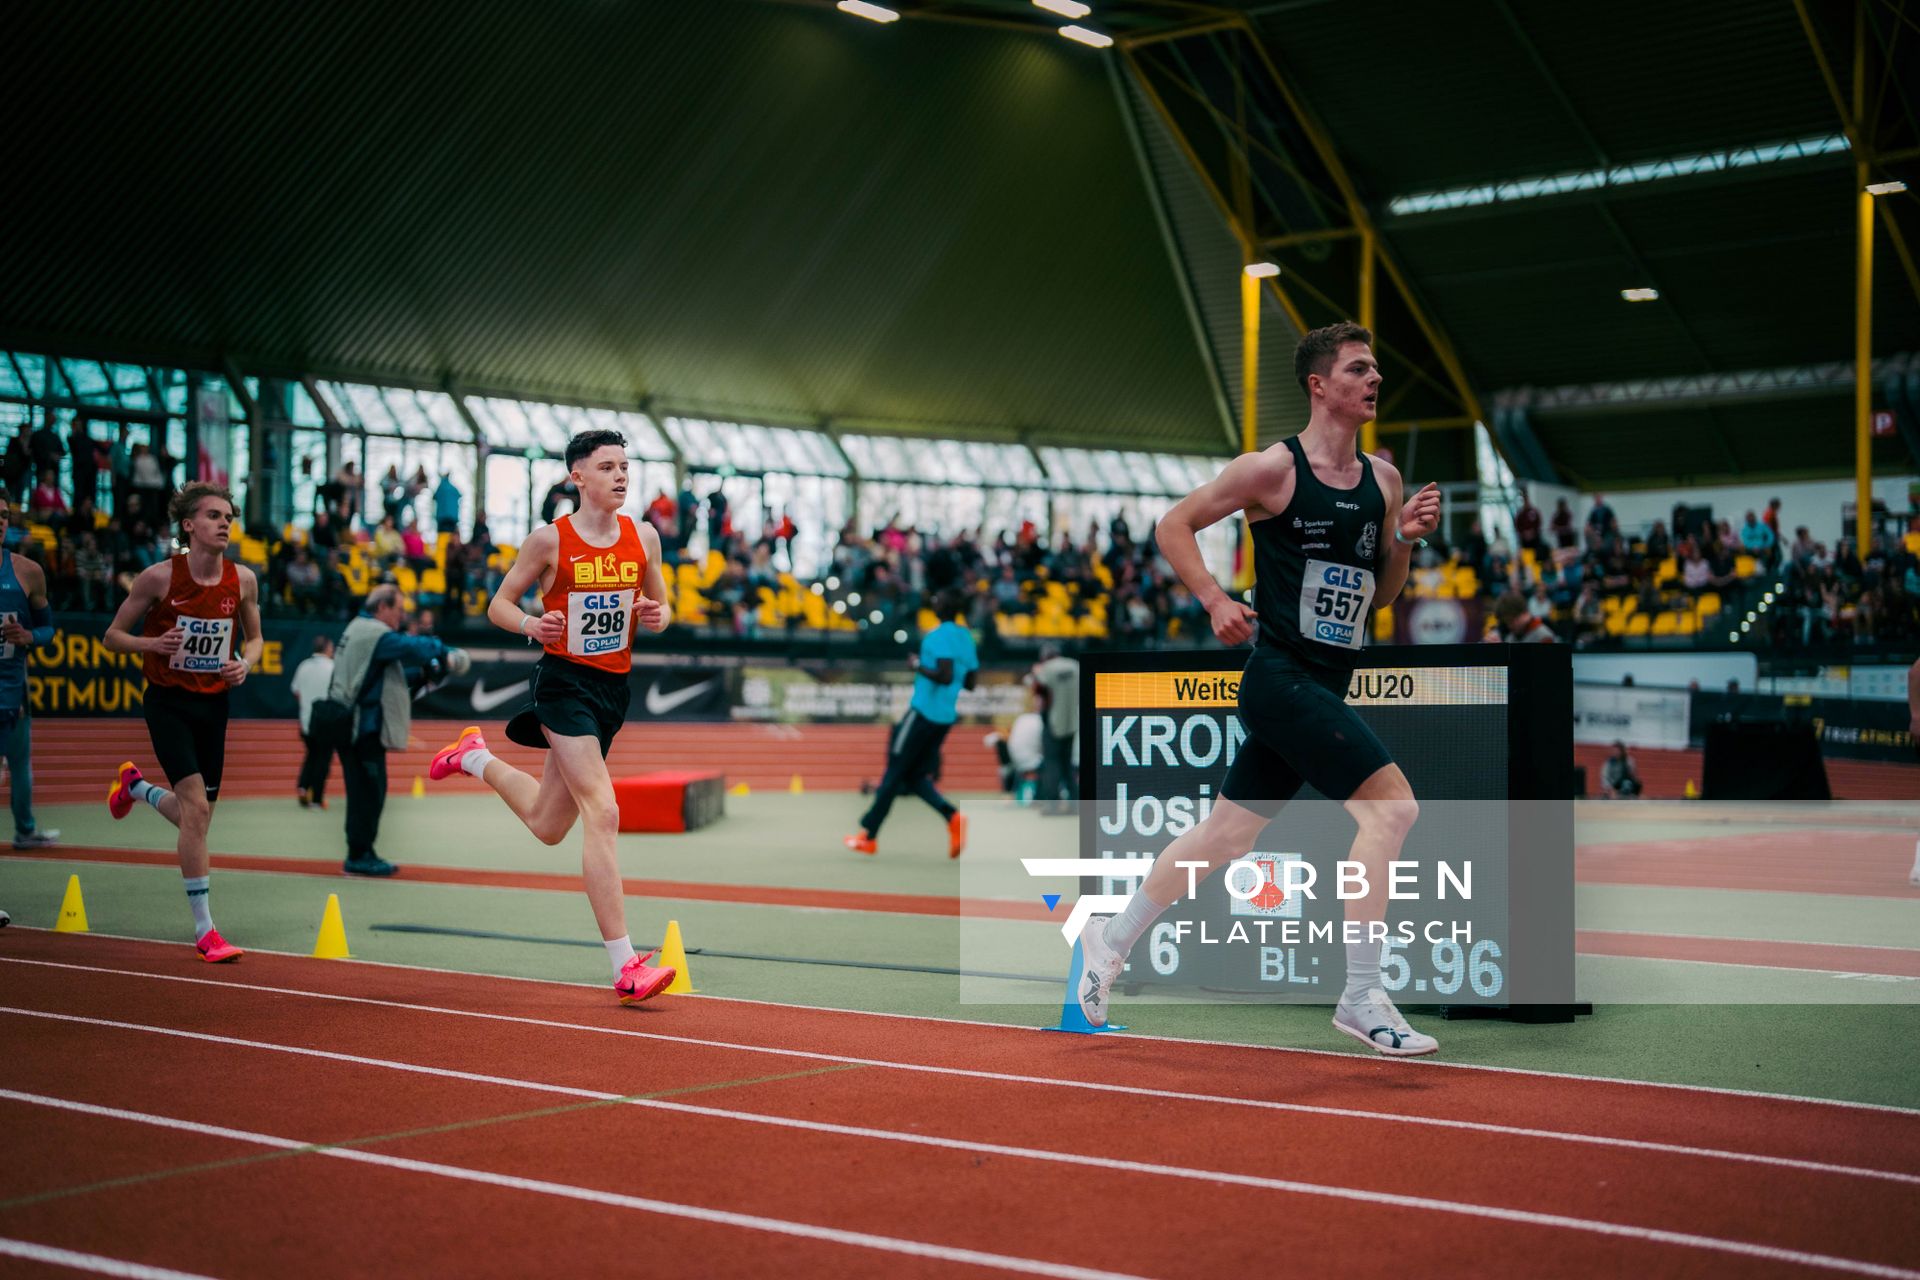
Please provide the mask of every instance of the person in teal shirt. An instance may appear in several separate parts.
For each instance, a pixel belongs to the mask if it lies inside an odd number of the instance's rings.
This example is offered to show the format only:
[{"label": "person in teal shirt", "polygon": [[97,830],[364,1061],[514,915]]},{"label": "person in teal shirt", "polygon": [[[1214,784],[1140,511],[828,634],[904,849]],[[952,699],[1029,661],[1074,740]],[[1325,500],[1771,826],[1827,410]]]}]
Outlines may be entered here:
[{"label": "person in teal shirt", "polygon": [[917,662],[913,694],[908,711],[889,738],[887,768],[856,834],[844,837],[847,848],[870,856],[877,853],[877,836],[894,800],[910,789],[945,818],[949,832],[949,857],[958,857],[966,844],[967,818],[938,791],[934,783],[941,745],[957,718],[960,690],[975,688],[980,663],[972,634],[958,621],[964,610],[964,595],[950,588],[937,594],[931,605],[940,623],[923,637]]}]

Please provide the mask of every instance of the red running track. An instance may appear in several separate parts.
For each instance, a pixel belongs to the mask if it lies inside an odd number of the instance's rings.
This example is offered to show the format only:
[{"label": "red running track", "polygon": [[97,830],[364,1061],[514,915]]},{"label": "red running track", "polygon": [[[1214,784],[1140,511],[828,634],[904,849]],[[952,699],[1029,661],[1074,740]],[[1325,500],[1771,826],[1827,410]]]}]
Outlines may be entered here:
[{"label": "red running track", "polygon": [[0,1117],[34,1159],[0,1162],[0,1238],[212,1275],[497,1274],[646,1270],[650,1274],[834,1276],[985,1274],[1204,1276],[1260,1274],[1920,1275],[1912,1208],[1920,1183],[1920,1112],[1326,1054],[1033,1031],[680,997],[625,1011],[596,989],[261,954],[214,970],[176,946],[11,930],[0,945]]}]

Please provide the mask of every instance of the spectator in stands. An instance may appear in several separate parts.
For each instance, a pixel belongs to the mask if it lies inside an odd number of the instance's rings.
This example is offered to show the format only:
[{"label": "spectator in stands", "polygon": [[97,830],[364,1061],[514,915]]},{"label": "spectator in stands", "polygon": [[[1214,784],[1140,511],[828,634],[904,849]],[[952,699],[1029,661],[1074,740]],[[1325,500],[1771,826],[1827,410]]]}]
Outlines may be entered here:
[{"label": "spectator in stands", "polygon": [[104,611],[117,606],[114,590],[112,561],[101,548],[95,533],[90,530],[78,536],[74,557],[74,570],[78,585],[78,599],[81,610],[89,612]]},{"label": "spectator in stands", "polygon": [[[580,506],[579,490],[568,475],[563,477],[548,489],[541,506],[541,522],[551,524],[560,515],[577,511]],[[564,503],[568,510],[564,513],[560,509]]]},{"label": "spectator in stands", "polygon": [[451,535],[458,540],[462,495],[450,472],[443,472],[434,490],[433,497],[437,532]]},{"label": "spectator in stands", "polygon": [[677,528],[677,520],[675,502],[665,489],[661,489],[646,509],[645,517],[659,535],[663,548],[671,549],[674,545]]},{"label": "spectator in stands", "polygon": [[1673,554],[1671,539],[1664,521],[1655,520],[1649,532],[1645,546],[1645,560],[1656,566]]},{"label": "spectator in stands", "polygon": [[339,527],[335,524],[333,512],[324,508],[315,513],[308,537],[308,544],[323,555],[333,552],[339,545]]},{"label": "spectator in stands", "polygon": [[1593,503],[1585,523],[1586,537],[1589,547],[1602,546],[1609,542],[1618,532],[1617,519],[1612,509],[1606,502],[1603,494],[1597,493],[1593,495]]},{"label": "spectator in stands", "polygon": [[1634,763],[1623,742],[1616,741],[1613,754],[1605,762],[1602,772],[1602,791],[1605,798],[1633,798],[1642,794],[1643,787],[1636,771]]},{"label": "spectator in stands", "polygon": [[1575,528],[1575,518],[1568,501],[1564,496],[1556,499],[1556,507],[1550,521],[1550,527],[1556,549],[1572,548],[1577,545],[1577,536]]},{"label": "spectator in stands", "polygon": [[130,504],[137,516],[156,528],[164,528],[166,521],[165,511],[170,483],[168,471],[161,458],[149,444],[141,443],[133,447],[130,459]]},{"label": "spectator in stands", "polygon": [[42,418],[40,425],[32,431],[28,445],[29,452],[32,462],[32,475],[39,477],[50,470],[56,477],[66,450],[55,431],[53,417],[49,415]]},{"label": "spectator in stands", "polygon": [[303,545],[296,548],[292,560],[287,566],[285,573],[291,604],[303,614],[312,614],[321,610],[324,604],[325,583],[320,566],[313,558],[308,548]]},{"label": "spectator in stands", "polygon": [[1542,623],[1549,623],[1555,606],[1544,581],[1540,581],[1535,584],[1532,594],[1527,598],[1527,609],[1532,616]]},{"label": "spectator in stands", "polygon": [[1768,524],[1759,520],[1754,511],[1748,510],[1745,516],[1745,521],[1739,533],[1740,545],[1746,553],[1762,563],[1771,566],[1774,562],[1774,555],[1777,545],[1776,533]]},{"label": "spectator in stands", "polygon": [[1587,643],[1605,637],[1605,615],[1598,584],[1590,581],[1583,586],[1580,595],[1573,608],[1576,644]]},{"label": "spectator in stands", "polygon": [[372,552],[383,568],[390,569],[399,562],[405,551],[404,542],[397,528],[394,516],[390,513],[383,516],[375,531],[372,542]]},{"label": "spectator in stands", "polygon": [[698,521],[699,500],[693,491],[690,478],[682,481],[676,499],[675,509],[677,525],[677,535],[673,541],[673,549],[677,552],[683,552],[691,540]]},{"label": "spectator in stands", "polygon": [[28,442],[28,432],[17,429],[0,459],[0,477],[9,493],[18,494],[26,491],[28,478],[34,473]]},{"label": "spectator in stands", "polygon": [[418,528],[413,511],[410,507],[404,511],[403,527],[400,532],[403,556],[408,565],[418,573],[422,573],[433,566],[433,560],[426,543]]},{"label": "spectator in stands", "polygon": [[710,549],[723,549],[733,530],[728,497],[722,486],[717,482],[706,498],[708,533],[708,542]]},{"label": "spectator in stands", "polygon": [[40,469],[38,481],[32,492],[29,502],[29,513],[32,520],[41,523],[52,524],[68,515],[68,508],[57,486],[57,471],[51,467],[44,467]]},{"label": "spectator in stands", "polygon": [[88,419],[77,417],[71,426],[69,439],[70,461],[75,507],[81,502],[96,503],[98,474],[102,461],[97,444],[90,434]]},{"label": "spectator in stands", "polygon": [[343,528],[351,528],[353,521],[359,517],[364,497],[365,479],[351,460],[344,460],[334,476],[334,482],[340,495],[339,504],[335,511],[335,521]]},{"label": "spectator in stands", "polygon": [[1804,574],[1809,571],[1815,556],[1817,546],[1811,538],[1809,529],[1805,526],[1799,526],[1795,532],[1795,538],[1790,550],[1790,571]]},{"label": "spectator in stands", "polygon": [[298,731],[305,749],[296,784],[298,801],[302,808],[326,808],[325,791],[332,764],[333,749],[309,736],[313,705],[328,696],[334,668],[334,643],[330,637],[320,636],[315,639],[312,653],[296,667],[291,680],[291,691],[296,703]]},{"label": "spectator in stands", "polygon": [[1532,502],[1530,492],[1523,494],[1522,505],[1514,518],[1516,537],[1519,547],[1534,551],[1537,557],[1543,555],[1545,550],[1541,541],[1542,515]]},{"label": "spectator in stands", "polygon": [[1495,606],[1494,614],[1496,630],[1493,640],[1506,643],[1555,643],[1557,638],[1550,627],[1529,612],[1525,598],[1515,591],[1509,590],[1500,596]]},{"label": "spectator in stands", "polygon": [[1782,541],[1780,515],[1781,499],[1777,496],[1769,500],[1762,518],[1774,534],[1776,546]]}]

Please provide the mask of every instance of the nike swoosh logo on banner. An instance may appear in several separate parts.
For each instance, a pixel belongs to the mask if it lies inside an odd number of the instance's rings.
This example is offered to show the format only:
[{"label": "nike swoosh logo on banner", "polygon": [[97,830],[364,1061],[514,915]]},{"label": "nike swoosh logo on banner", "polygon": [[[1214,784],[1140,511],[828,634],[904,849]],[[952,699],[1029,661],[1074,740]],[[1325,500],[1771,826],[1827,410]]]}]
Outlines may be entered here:
[{"label": "nike swoosh logo on banner", "polygon": [[675,691],[669,694],[662,694],[657,685],[651,685],[645,695],[644,704],[649,715],[662,716],[702,696],[719,681],[719,677],[713,677],[696,684]]},{"label": "nike swoosh logo on banner", "polygon": [[485,713],[525,695],[530,688],[531,680],[526,680],[488,691],[482,679],[476,681],[470,695],[471,705],[476,712]]}]

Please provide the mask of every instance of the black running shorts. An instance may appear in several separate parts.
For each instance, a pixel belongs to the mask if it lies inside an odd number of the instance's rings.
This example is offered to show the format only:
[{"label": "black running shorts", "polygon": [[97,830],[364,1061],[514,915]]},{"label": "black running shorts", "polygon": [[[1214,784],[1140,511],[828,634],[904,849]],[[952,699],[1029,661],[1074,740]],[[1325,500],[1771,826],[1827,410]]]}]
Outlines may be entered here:
[{"label": "black running shorts", "polygon": [[1317,670],[1271,648],[1256,648],[1243,673],[1239,693],[1239,715],[1248,737],[1240,746],[1220,791],[1224,796],[1249,809],[1270,814],[1307,784],[1328,799],[1345,801],[1373,774],[1393,761],[1383,744],[1344,697],[1351,676],[1343,672]]},{"label": "black running shorts", "polygon": [[593,736],[599,741],[604,759],[610,751],[613,739],[626,720],[631,694],[627,675],[606,672],[545,654],[536,664],[531,681],[532,706],[514,716],[507,724],[507,738],[522,745],[545,749],[549,744],[541,728],[566,736]]},{"label": "black running shorts", "polygon": [[204,694],[150,684],[144,697],[144,713],[156,759],[168,780],[175,788],[186,778],[200,774],[209,803],[217,800],[223,774],[226,734],[229,716],[228,693]]}]

